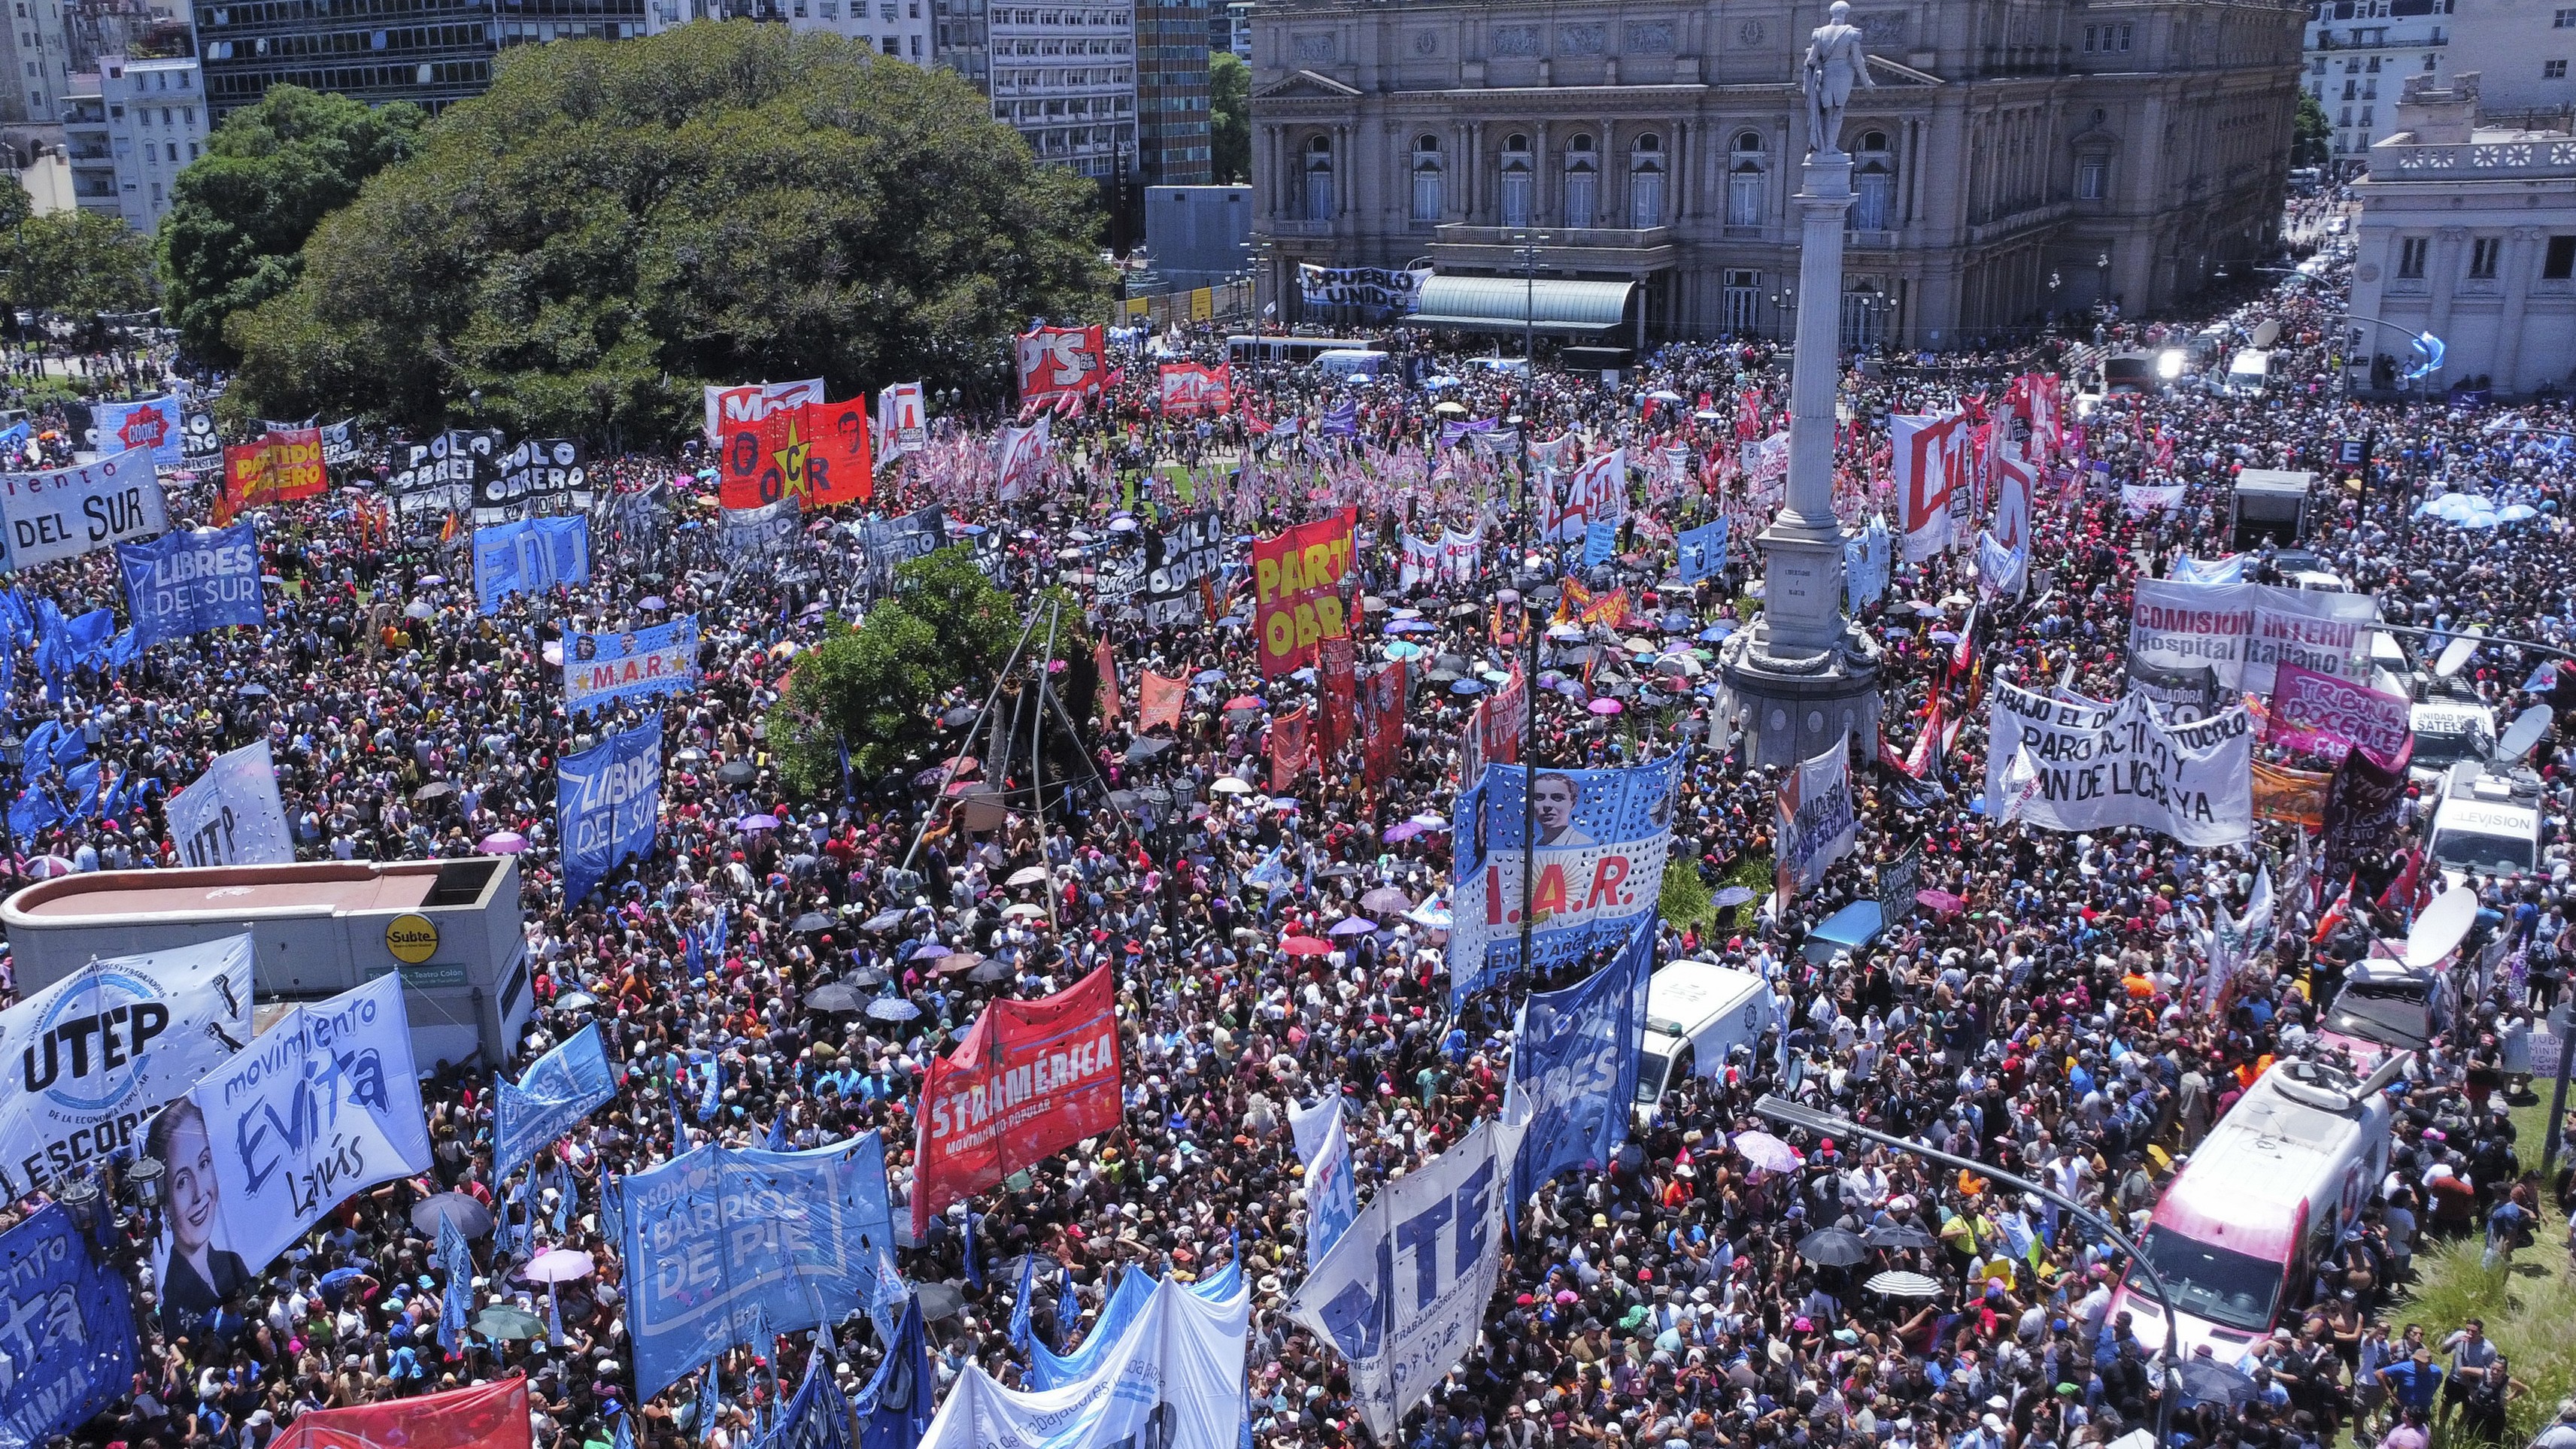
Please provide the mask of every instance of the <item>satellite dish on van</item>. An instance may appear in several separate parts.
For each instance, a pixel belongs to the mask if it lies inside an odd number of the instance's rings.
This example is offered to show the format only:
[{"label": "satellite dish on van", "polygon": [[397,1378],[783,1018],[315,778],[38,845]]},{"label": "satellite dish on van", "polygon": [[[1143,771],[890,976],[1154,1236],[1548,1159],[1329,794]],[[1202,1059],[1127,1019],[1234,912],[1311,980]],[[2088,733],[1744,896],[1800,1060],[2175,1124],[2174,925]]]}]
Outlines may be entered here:
[{"label": "satellite dish on van", "polygon": [[2420,969],[2432,966],[2457,948],[2475,922],[2479,907],[2474,891],[2460,887],[2438,895],[2418,917],[2406,940],[2402,959],[2407,967]]},{"label": "satellite dish on van", "polygon": [[2438,677],[2446,678],[2455,674],[2466,664],[2481,642],[2473,633],[2453,640],[2445,646],[2436,663],[2434,673]]},{"label": "satellite dish on van", "polygon": [[2258,350],[2271,348],[2278,339],[2281,331],[2281,325],[2278,320],[2266,320],[2252,334],[2250,346]]},{"label": "satellite dish on van", "polygon": [[2545,706],[2535,706],[2516,718],[2501,737],[2497,749],[2497,760],[2505,762],[2519,760],[2537,744],[2552,722],[2553,711]]}]

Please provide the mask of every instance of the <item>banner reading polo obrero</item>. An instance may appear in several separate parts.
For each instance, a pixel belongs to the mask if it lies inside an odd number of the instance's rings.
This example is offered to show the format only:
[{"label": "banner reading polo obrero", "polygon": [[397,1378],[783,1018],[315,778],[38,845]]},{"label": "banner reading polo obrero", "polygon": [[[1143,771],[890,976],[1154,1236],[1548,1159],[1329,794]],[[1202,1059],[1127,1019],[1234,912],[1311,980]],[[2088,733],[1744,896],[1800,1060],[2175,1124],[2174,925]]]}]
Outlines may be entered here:
[{"label": "banner reading polo obrero", "polygon": [[1951,515],[1952,495],[1965,470],[1963,454],[1968,442],[1963,414],[1956,411],[1940,415],[1897,415],[1892,418],[1894,487],[1899,510],[1904,561],[1919,564],[1954,543]]},{"label": "banner reading polo obrero", "polygon": [[500,1080],[494,1094],[493,1170],[496,1182],[615,1096],[619,1078],[607,1058],[596,1020],[537,1059],[516,1085]]},{"label": "banner reading polo obrero", "polygon": [[184,465],[182,408],[178,398],[162,395],[129,402],[101,402],[92,410],[98,438],[98,451],[106,453],[138,448],[148,450],[154,463],[175,468]]},{"label": "banner reading polo obrero", "polygon": [[48,1204],[0,1237],[0,1330],[5,1330],[6,1360],[0,1367],[0,1447],[27,1449],[70,1434],[132,1392],[137,1336],[126,1278],[100,1256],[92,1239],[59,1204]]},{"label": "banner reading polo obrero", "polygon": [[252,944],[248,934],[193,945],[92,962],[0,1014],[0,1063],[6,1063],[12,1091],[0,1095],[0,1182],[12,1199],[24,1198],[142,1142],[144,1126],[164,1103],[181,1094],[251,1038]]},{"label": "banner reading polo obrero", "polygon": [[2044,829],[2075,833],[2125,825],[2156,831],[2192,847],[2241,844],[2250,838],[2252,813],[2250,772],[2254,731],[2248,713],[2239,706],[2192,724],[2164,725],[2149,700],[2133,692],[2116,703],[2053,699],[1998,680],[1993,686],[1986,788],[1988,810],[1999,814],[2006,791],[2005,772],[2022,748],[2037,768],[2038,793],[2019,812],[2018,819]]},{"label": "banner reading polo obrero", "polygon": [[[1674,786],[1681,756],[1677,753],[1626,769],[1537,771],[1535,779],[1536,877],[1531,889],[1535,969],[1542,970],[1619,941],[1638,916],[1657,907],[1671,834]],[[1487,983],[1521,971],[1519,933],[1523,867],[1523,769],[1490,764],[1474,789],[1461,791],[1455,822],[1451,933],[1447,959],[1453,1003]]]},{"label": "banner reading polo obrero", "polygon": [[933,1062],[921,1092],[912,1205],[914,1235],[922,1236],[932,1215],[1073,1144],[1116,1128],[1122,1119],[1121,1057],[1110,970],[1105,965],[1065,990],[1036,1001],[996,1000],[987,1005],[954,1053]]},{"label": "banner reading polo obrero", "polygon": [[1230,364],[1219,364],[1213,367],[1186,363],[1165,363],[1159,367],[1160,406],[1166,415],[1185,416],[1222,413],[1229,409],[1231,394]]},{"label": "banner reading polo obrero", "polygon": [[1782,902],[1820,881],[1829,865],[1851,852],[1857,833],[1857,811],[1849,774],[1850,739],[1847,732],[1827,753],[1802,762],[1783,779],[1776,793],[1776,888]]},{"label": "banner reading polo obrero", "polygon": [[173,532],[145,543],[118,545],[136,646],[149,647],[175,642],[208,630],[235,625],[259,626],[265,615],[254,525],[246,521],[227,529],[202,529]]},{"label": "banner reading polo obrero", "polygon": [[1040,326],[1016,339],[1017,371],[1020,397],[1024,403],[1068,396],[1087,397],[1097,395],[1107,383],[1107,359],[1104,327],[1096,324],[1079,327]]},{"label": "banner reading polo obrero", "polygon": [[532,1439],[526,1377],[516,1375],[443,1393],[302,1413],[271,1442],[269,1449],[495,1449],[530,1449]]},{"label": "banner reading polo obrero", "polygon": [[654,627],[615,634],[568,632],[564,640],[565,697],[568,714],[579,714],[620,700],[694,691],[698,684],[698,618],[693,614]]},{"label": "banner reading polo obrero", "polygon": [[152,537],[167,530],[166,501],[147,450],[135,449],[69,468],[30,474],[0,474],[0,521],[5,521],[5,549],[0,549],[0,568],[19,570],[78,557],[107,545]]},{"label": "banner reading polo obrero", "polygon": [[154,1252],[155,1275],[170,1306],[181,1306],[182,1291],[202,1286],[212,1292],[201,1312],[244,1285],[339,1202],[374,1185],[429,1170],[431,1156],[399,974],[389,974],[322,1002],[297,1006],[167,1108],[152,1128],[145,1150],[177,1171],[211,1157],[214,1200],[199,1210],[173,1211]]},{"label": "banner reading polo obrero", "polygon": [[623,1179],[623,1252],[628,1265],[629,1327],[638,1395],[647,1400],[751,1334],[758,1323],[779,1334],[807,1329],[886,1302],[878,1286],[877,1265],[895,1251],[881,1138],[872,1130],[834,1146],[794,1153],[704,1145],[664,1165]]},{"label": "banner reading polo obrero", "polygon": [[1255,626],[1259,641],[1259,666],[1264,677],[1278,677],[1314,662],[1319,641],[1348,637],[1347,617],[1338,590],[1352,563],[1356,508],[1346,508],[1332,516],[1296,526],[1254,542],[1250,555],[1256,591]]},{"label": "banner reading polo obrero", "polygon": [[318,428],[268,431],[258,442],[224,448],[225,474],[216,522],[227,523],[240,510],[310,498],[322,492],[327,482]]},{"label": "banner reading polo obrero", "polygon": [[612,736],[588,750],[558,762],[557,814],[568,902],[579,902],[626,858],[649,856],[657,839],[662,760],[662,719],[658,712],[639,726]]}]

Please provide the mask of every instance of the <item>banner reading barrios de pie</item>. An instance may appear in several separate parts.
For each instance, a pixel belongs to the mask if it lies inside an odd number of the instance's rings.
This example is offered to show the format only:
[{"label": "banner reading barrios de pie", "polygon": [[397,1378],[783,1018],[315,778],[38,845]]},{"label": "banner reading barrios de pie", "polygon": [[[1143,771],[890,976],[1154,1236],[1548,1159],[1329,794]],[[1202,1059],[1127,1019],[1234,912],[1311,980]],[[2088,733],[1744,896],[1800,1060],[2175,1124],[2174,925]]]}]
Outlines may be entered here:
[{"label": "banner reading barrios de pie", "polygon": [[1251,561],[1256,592],[1255,619],[1261,671],[1266,678],[1286,674],[1314,662],[1320,641],[1349,637],[1347,616],[1338,590],[1352,563],[1356,509],[1346,508],[1331,517],[1296,526],[1252,544]]},{"label": "banner reading barrios de pie", "polygon": [[1061,993],[1035,1001],[997,1000],[987,1005],[955,1053],[932,1063],[920,1097],[912,1206],[914,1235],[922,1236],[932,1215],[1073,1144],[1116,1128],[1122,1120],[1121,1061],[1111,973],[1105,965]]}]

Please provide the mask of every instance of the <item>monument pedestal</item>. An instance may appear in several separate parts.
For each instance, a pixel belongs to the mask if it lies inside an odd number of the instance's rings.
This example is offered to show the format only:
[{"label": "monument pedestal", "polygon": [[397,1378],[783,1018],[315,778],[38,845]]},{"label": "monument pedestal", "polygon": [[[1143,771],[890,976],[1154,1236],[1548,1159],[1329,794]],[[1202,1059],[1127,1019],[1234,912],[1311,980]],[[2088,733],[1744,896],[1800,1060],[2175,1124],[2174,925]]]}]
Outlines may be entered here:
[{"label": "monument pedestal", "polygon": [[1879,738],[1879,651],[1874,641],[1843,617],[1844,539],[1832,509],[1833,444],[1839,376],[1838,337],[1845,214],[1852,203],[1850,156],[1830,151],[1807,156],[1795,205],[1802,223],[1799,301],[1792,380],[1790,462],[1783,507],[1756,541],[1764,556],[1766,588],[1761,620],[1728,639],[1720,651],[1720,672],[1744,735],[1742,755],[1748,765],[1783,767],[1825,753],[1847,732],[1867,750]]}]

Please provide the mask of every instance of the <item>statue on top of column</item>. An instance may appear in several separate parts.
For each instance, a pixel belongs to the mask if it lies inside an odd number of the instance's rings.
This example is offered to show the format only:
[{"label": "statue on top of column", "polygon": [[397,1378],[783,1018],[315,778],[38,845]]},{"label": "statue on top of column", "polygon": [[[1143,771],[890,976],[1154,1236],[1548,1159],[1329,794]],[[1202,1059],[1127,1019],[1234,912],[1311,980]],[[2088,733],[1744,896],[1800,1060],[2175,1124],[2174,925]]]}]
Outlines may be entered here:
[{"label": "statue on top of column", "polygon": [[1840,155],[1839,136],[1845,108],[1855,82],[1866,89],[1876,87],[1868,72],[1861,29],[1848,23],[1850,7],[1846,0],[1833,0],[1827,23],[1812,32],[1811,44],[1804,58],[1800,84],[1809,104],[1811,154]]}]

